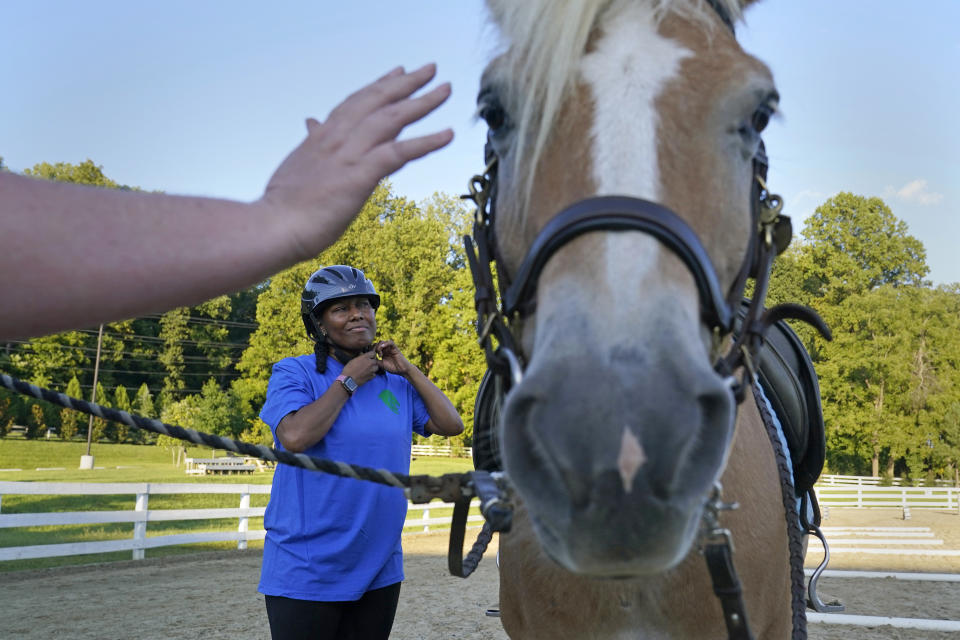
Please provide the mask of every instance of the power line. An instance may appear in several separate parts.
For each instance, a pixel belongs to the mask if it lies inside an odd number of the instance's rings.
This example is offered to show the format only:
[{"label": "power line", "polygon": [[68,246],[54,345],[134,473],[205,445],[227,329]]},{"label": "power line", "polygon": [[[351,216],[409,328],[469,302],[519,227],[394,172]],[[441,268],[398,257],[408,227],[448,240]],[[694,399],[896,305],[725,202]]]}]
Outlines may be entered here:
[{"label": "power line", "polygon": [[[151,375],[170,376],[169,372],[161,371],[131,371],[116,369],[105,369],[101,368],[100,373],[113,373],[135,375]],[[216,378],[222,376],[231,377],[240,376],[240,372],[217,372],[219,373],[207,372],[196,373],[188,372],[178,373],[175,377],[198,376],[203,376]],[[92,368],[73,368],[66,365],[61,367],[54,367],[49,369],[71,369],[77,371],[92,371]]]},{"label": "power line", "polygon": [[[192,394],[198,394],[202,393],[203,389],[175,389],[175,393]],[[150,391],[152,395],[156,396],[158,394],[163,392],[163,387],[150,387],[148,384],[148,391]],[[89,384],[85,385],[81,385],[81,389],[86,390],[92,389],[92,385]],[[136,391],[133,391],[133,397],[135,398]],[[136,389],[140,389],[139,385]],[[132,391],[135,388],[131,387]]]},{"label": "power line", "polygon": [[[237,321],[221,320],[209,318],[197,317],[189,317],[184,320],[189,324],[209,324],[223,327],[238,328],[250,328],[255,329],[259,327],[258,323],[252,323]],[[154,319],[160,320],[164,317],[159,314],[151,314],[153,315],[142,316],[139,318]]]},{"label": "power line", "polygon": [[[182,357],[185,363],[201,364],[221,360],[213,356],[200,356],[184,355]],[[30,349],[29,352],[22,350],[16,353],[30,353],[39,355],[43,355],[43,351],[39,351],[28,341],[16,340],[12,340],[8,343],[13,343],[21,345]],[[95,348],[78,345],[65,345],[56,345],[58,349],[69,349],[87,352],[96,352]],[[141,352],[122,351],[118,352],[114,351],[108,351],[109,355],[138,356],[146,355]],[[155,357],[149,358],[125,358],[125,361],[157,362],[156,351]]]},{"label": "power line", "polygon": [[[210,341],[199,341],[184,339],[173,341],[177,344],[186,345],[192,345],[200,347],[206,346],[228,348],[245,348],[249,346],[248,343],[220,342]],[[120,339],[152,343],[158,343],[165,344],[169,341],[163,338],[150,336],[145,336],[134,334],[114,334],[110,336]],[[78,332],[95,335],[98,331],[85,329]]]},{"label": "power line", "polygon": [[[250,343],[225,342],[184,339],[173,341],[175,344],[196,346],[199,347],[210,347],[236,349],[247,348]],[[156,344],[167,344],[170,340],[157,336],[150,336],[138,334],[134,334],[114,333],[112,332],[105,335],[111,338],[122,341],[138,342]],[[81,329],[76,332],[91,335],[97,335],[98,331],[93,329]],[[6,340],[5,343],[16,344],[34,344],[30,341],[18,340]],[[58,346],[91,349],[88,347],[82,347],[78,345],[56,345]]]},{"label": "power line", "polygon": [[[100,368],[100,372],[107,373],[125,374],[134,375],[156,375],[167,376],[172,375],[166,371],[141,371],[117,369],[106,369]],[[209,371],[207,372],[185,372],[176,374],[177,377],[182,376],[199,376],[214,377],[225,376],[232,377],[242,375],[238,372],[219,371],[215,372]],[[45,371],[67,370],[89,372],[95,370],[91,367],[77,367],[69,365],[56,365],[58,366],[44,367]]]}]

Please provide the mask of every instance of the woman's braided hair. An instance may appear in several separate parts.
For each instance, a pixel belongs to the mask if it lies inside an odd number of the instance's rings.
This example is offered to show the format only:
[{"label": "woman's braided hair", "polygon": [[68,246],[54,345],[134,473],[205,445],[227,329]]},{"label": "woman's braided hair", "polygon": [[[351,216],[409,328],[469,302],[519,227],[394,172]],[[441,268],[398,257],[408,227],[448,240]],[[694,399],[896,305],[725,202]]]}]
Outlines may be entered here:
[{"label": "woman's braided hair", "polygon": [[315,341],[314,347],[314,351],[316,362],[316,370],[321,373],[325,373],[327,366],[327,359],[329,352],[330,345],[326,339]]}]

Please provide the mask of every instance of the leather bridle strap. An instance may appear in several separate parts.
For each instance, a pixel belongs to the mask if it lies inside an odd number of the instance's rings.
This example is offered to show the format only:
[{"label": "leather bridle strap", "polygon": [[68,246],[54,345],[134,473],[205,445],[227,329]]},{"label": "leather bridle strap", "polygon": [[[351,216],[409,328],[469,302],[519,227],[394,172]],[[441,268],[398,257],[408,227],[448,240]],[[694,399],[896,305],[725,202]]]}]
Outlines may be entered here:
[{"label": "leather bridle strap", "polygon": [[532,243],[510,286],[503,296],[503,309],[505,316],[517,312],[530,312],[523,303],[535,300],[538,279],[549,258],[560,248],[580,234],[597,231],[637,231],[651,235],[680,258],[693,275],[699,294],[703,319],[707,325],[727,333],[732,329],[733,313],[722,291],[708,254],[696,234],[686,222],[666,207],[650,201],[627,196],[599,196],[582,200],[566,208],[548,222]]},{"label": "leather bridle strap", "polygon": [[720,601],[728,634],[730,640],[754,640],[748,624],[746,611],[742,595],[742,588],[733,563],[731,549],[729,543],[713,543],[704,545],[703,553],[707,563],[712,582],[714,593]]}]

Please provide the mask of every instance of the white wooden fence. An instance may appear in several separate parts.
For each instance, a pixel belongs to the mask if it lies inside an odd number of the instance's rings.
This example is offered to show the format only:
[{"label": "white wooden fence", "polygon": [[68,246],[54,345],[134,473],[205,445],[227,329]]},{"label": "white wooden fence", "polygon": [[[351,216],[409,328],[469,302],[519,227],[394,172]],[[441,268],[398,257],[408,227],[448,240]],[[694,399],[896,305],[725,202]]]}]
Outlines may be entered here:
[{"label": "white wooden fence", "polygon": [[[858,476],[831,474],[822,474],[816,483],[819,485],[827,485],[831,486],[838,485],[880,486],[884,479],[878,476]],[[954,484],[948,480],[938,479],[933,481],[933,486],[942,487],[950,487]],[[896,477],[889,480],[892,486],[903,486],[904,482],[902,478]],[[926,486],[927,482],[923,479],[916,479],[916,486]]]},{"label": "white wooden fence", "polygon": [[[246,549],[248,541],[265,539],[264,529],[250,530],[249,518],[263,516],[266,507],[250,507],[250,496],[254,494],[269,494],[272,486],[255,484],[166,484],[144,483],[60,483],[0,481],[0,540],[4,528],[116,523],[134,523],[132,537],[128,539],[7,547],[0,546],[0,561],[124,551],[131,550],[133,559],[143,559],[145,549],[175,545],[236,540],[238,549]],[[134,510],[90,511],[9,514],[1,512],[3,495],[135,495]],[[149,509],[149,496],[163,494],[239,494],[239,508],[174,509],[154,510]],[[238,524],[236,531],[197,532],[185,534],[147,536],[148,522],[196,520],[202,519],[235,519]],[[450,524],[451,515],[430,518],[430,511],[453,508],[453,504],[433,502],[425,505],[408,504],[408,516],[404,526],[428,531],[431,526]],[[467,522],[475,524],[483,520],[481,515],[470,515]],[[410,514],[420,514],[420,519],[412,519]]]},{"label": "white wooden fence", "polygon": [[960,514],[960,488],[948,487],[899,487],[895,486],[885,487],[861,484],[837,485],[826,485],[818,483],[815,488],[818,500],[821,506],[832,507],[875,508],[901,508],[905,510],[905,517],[908,517],[909,509],[956,509]]}]

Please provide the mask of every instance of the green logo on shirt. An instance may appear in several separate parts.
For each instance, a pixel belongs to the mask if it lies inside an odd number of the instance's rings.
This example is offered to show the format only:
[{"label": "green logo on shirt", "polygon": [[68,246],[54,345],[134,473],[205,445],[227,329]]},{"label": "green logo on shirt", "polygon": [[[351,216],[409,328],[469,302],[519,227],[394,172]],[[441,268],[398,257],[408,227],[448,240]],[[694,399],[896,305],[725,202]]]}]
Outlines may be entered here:
[{"label": "green logo on shirt", "polygon": [[389,389],[384,389],[378,396],[385,405],[389,409],[395,414],[399,414],[400,408],[400,403],[394,395]]}]

